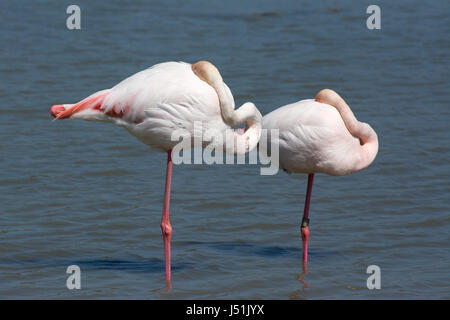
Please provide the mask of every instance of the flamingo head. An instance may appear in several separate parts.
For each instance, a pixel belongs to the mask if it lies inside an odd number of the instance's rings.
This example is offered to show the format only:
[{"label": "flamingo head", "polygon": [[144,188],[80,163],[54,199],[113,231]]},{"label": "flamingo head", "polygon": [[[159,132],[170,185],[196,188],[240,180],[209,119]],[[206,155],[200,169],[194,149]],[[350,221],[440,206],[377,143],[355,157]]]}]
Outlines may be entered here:
[{"label": "flamingo head", "polygon": [[56,118],[58,115],[60,113],[66,110],[64,106],[65,105],[53,105],[51,108],[50,113],[52,116]]}]

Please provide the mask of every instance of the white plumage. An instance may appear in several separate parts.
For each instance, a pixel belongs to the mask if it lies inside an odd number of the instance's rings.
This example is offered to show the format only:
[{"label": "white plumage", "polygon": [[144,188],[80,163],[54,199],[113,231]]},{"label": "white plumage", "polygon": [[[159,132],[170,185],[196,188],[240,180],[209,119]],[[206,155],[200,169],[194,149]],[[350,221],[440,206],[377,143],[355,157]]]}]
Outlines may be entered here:
[{"label": "white plumage", "polygon": [[[194,137],[202,134],[207,130],[213,128],[219,132],[231,127],[222,120],[221,108],[217,93],[213,87],[201,79],[193,72],[191,64],[180,62],[167,62],[152,66],[125,79],[112,88],[95,93],[82,101],[105,95],[102,99],[92,102],[90,106],[67,113],[71,118],[75,118],[93,121],[109,121],[124,127],[131,133],[148,145],[159,151],[171,150],[178,141],[171,141],[171,134],[178,129],[185,129]],[[228,105],[234,110],[234,100],[229,88],[223,83]],[[194,122],[201,122],[204,132],[194,132]],[[65,118],[68,116],[56,114],[57,118]],[[65,105],[63,106],[72,108],[76,105]],[[250,130],[249,134],[256,133]]]},{"label": "white plumage", "polygon": [[[301,224],[301,231],[303,246],[303,272],[298,279],[302,281],[302,275],[307,274],[308,240],[310,235],[309,228],[309,210],[314,173],[324,173],[332,175],[345,175],[364,169],[372,163],[378,151],[378,138],[374,130],[367,124],[358,121],[349,107],[337,93],[327,88],[319,92],[314,100],[304,100],[281,107],[263,117],[263,129],[269,129],[267,145],[261,144],[262,149],[266,146],[278,148],[279,154],[279,166],[287,172],[308,173],[308,181],[303,218]],[[278,130],[278,136],[272,133],[271,130]]]},{"label": "white plumage", "polygon": [[[376,155],[378,148],[378,143],[375,132],[369,127],[372,132],[370,141],[360,141],[361,137],[352,135],[346,126],[343,117],[335,106],[311,99],[293,103],[279,108],[263,117],[263,129],[279,129],[279,138],[271,142],[279,147],[279,154],[280,168],[292,173],[324,173],[332,175],[346,175],[360,170],[370,165]],[[368,126],[368,125],[353,119],[361,126]]]},{"label": "white plumage", "polygon": [[[166,278],[169,289],[171,274],[170,260],[171,252],[170,246],[172,229],[169,219],[169,211],[172,165],[172,150],[179,141],[171,135],[181,131],[184,138],[187,134],[192,140],[200,138],[204,147],[214,140],[215,150],[219,145],[224,151],[236,154],[245,153],[256,147],[261,134],[261,115],[253,103],[246,103],[234,111],[234,100],[230,90],[223,81],[219,71],[210,63],[203,60],[192,65],[181,62],[169,62],[158,64],[129,77],[110,89],[99,91],[76,104],[55,105],[50,110],[55,119],[76,118],[94,121],[107,121],[126,128],[129,132],[154,149],[167,152],[167,170],[163,212],[161,226],[164,242],[166,266]],[[245,131],[232,131],[230,136],[227,129],[234,128],[245,121],[246,126]],[[202,139],[207,134],[210,139]]]}]

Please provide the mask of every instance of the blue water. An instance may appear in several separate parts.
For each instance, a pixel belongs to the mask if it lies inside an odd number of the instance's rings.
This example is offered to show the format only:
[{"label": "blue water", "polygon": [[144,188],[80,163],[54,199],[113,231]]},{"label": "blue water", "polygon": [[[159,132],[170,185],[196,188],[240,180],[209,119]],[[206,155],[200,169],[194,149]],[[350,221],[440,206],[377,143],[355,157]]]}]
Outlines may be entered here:
[{"label": "blue water", "polygon": [[[10,1],[0,3],[0,139],[0,298],[185,299],[409,299],[450,298],[450,254],[449,245],[450,205],[449,82],[450,22],[448,1],[408,1],[404,2],[376,1],[381,8],[381,30],[366,29],[366,9],[372,2],[331,1],[299,3],[295,1],[110,1],[106,2],[76,1],[81,9],[81,30],[66,29],[67,1]],[[306,187],[306,175],[260,176],[258,165],[180,165],[174,167],[171,201],[173,289],[165,295],[163,248],[160,227],[165,171],[165,155],[151,150],[122,129],[108,124],[77,121],[51,121],[49,106],[58,103],[73,103],[98,90],[111,87],[125,77],[154,64],[169,60],[192,62],[204,59],[214,62],[234,94],[237,106],[252,100],[264,115],[283,104],[314,97],[317,91],[328,86],[342,94],[360,120],[371,124],[378,134],[380,147],[376,160],[367,170],[344,177],[316,176],[312,194],[309,274],[304,277],[308,287],[296,280],[301,271],[301,242],[299,229]],[[66,289],[66,268],[74,263],[82,269],[81,290]],[[366,268],[373,263],[381,268],[381,290],[368,290]]]}]

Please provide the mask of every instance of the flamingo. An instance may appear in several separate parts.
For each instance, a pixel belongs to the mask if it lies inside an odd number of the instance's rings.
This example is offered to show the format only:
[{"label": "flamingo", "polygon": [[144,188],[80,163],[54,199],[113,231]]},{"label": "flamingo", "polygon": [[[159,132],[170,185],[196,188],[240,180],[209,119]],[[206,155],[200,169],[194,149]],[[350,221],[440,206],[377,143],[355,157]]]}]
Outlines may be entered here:
[{"label": "flamingo", "polygon": [[[219,132],[234,128],[245,122],[246,128],[234,131],[232,137],[233,145],[226,141],[223,146],[224,151],[236,154],[248,152],[257,146],[261,133],[261,114],[253,103],[247,102],[235,111],[234,100],[230,90],[214,65],[206,61],[200,61],[192,65],[184,62],[170,62],[160,63],[127,78],[110,89],[102,90],[95,93],[75,104],[53,105],[49,113],[57,120],[68,118],[110,122],[124,128],[141,141],[158,151],[167,153],[167,160],[165,190],[161,227],[164,245],[166,283],[169,290],[171,286],[171,244],[172,228],[169,217],[169,213],[172,167],[172,150],[179,141],[171,141],[172,133],[179,129],[187,130],[193,138],[202,136],[202,132],[194,132],[194,122],[201,122],[203,132],[211,128]],[[206,142],[202,141],[204,147]]]},{"label": "flamingo", "polygon": [[[268,151],[266,146],[272,145],[279,148],[279,167],[289,173],[308,173],[308,181],[301,230],[303,257],[303,272],[299,279],[307,272],[309,229],[309,211],[312,187],[315,173],[323,173],[335,176],[347,175],[361,170],[369,166],[374,160],[378,151],[378,140],[376,132],[367,123],[359,122],[347,104],[335,91],[328,89],[323,89],[316,95],[315,99],[307,99],[283,106],[264,116],[262,122],[263,129],[268,130],[268,144],[260,144],[260,150]],[[270,133],[271,129],[278,129],[278,137]]]}]

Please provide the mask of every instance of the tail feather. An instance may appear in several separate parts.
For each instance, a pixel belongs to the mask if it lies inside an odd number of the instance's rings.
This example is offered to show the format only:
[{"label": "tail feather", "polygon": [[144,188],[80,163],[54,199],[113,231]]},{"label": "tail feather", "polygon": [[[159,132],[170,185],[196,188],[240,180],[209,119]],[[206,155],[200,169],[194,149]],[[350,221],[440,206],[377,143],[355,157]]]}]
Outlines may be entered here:
[{"label": "tail feather", "polygon": [[55,120],[70,118],[73,115],[87,109],[100,110],[101,106],[110,90],[104,90],[96,93],[79,102],[71,107],[59,113],[55,118]]}]

